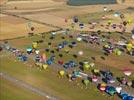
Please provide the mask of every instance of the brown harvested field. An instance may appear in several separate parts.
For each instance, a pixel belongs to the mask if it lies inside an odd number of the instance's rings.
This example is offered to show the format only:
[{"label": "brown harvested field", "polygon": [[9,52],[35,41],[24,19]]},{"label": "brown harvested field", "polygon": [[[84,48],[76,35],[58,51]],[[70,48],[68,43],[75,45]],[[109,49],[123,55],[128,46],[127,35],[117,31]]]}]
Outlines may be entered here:
[{"label": "brown harvested field", "polygon": [[[79,6],[70,6],[66,5],[65,0],[32,0],[27,0],[23,1],[15,0],[16,1],[11,1],[7,2],[7,4],[2,7],[2,10],[8,12],[15,14],[19,16],[27,18],[38,21],[57,26],[65,28],[67,27],[71,27],[71,22],[72,24],[71,18],[76,15],[81,16],[85,16],[85,15],[94,13],[103,12],[103,7],[107,6],[107,5],[97,5]],[[118,10],[116,11],[125,9],[129,7],[133,7],[133,5],[129,3],[130,4],[127,3],[123,4],[115,4],[109,5],[108,4],[108,9]],[[134,13],[130,13],[132,14],[128,14],[126,15],[134,19]],[[89,30],[90,25],[85,25],[88,26],[83,29],[82,30]],[[95,29],[96,31],[96,28],[99,29],[106,31],[108,31],[101,27],[96,27]],[[65,18],[69,18],[68,23],[66,23],[64,22]],[[108,16],[112,19],[116,19],[111,15]],[[77,31],[82,29],[79,29],[79,26],[76,26]],[[130,30],[133,28],[131,27],[126,30],[130,32]],[[101,21],[105,24],[106,22]],[[117,19],[116,21],[118,22],[119,20]],[[93,31],[95,31],[94,30],[90,30]],[[16,6],[16,10],[15,8]],[[133,26],[132,24],[131,26]]]},{"label": "brown harvested field", "polygon": [[25,10],[30,9],[32,10],[33,9],[37,9],[46,8],[58,6],[63,4],[65,2],[56,2],[52,0],[23,0],[25,1],[21,0],[22,1],[16,0],[17,1],[13,0],[15,1],[9,1],[5,4],[7,5],[4,5],[5,9],[7,9],[11,10],[12,8],[12,11],[15,7],[19,10],[27,9]]},{"label": "brown harvested field", "polygon": [[8,1],[6,0],[0,0],[0,5],[2,5],[6,3]]},{"label": "brown harvested field", "polygon": [[[1,24],[0,33],[0,40],[14,38],[22,36],[26,36],[27,34],[27,33],[31,32],[30,28],[28,26],[29,21],[19,18],[18,18],[11,16],[1,14],[0,17],[0,26]],[[48,26],[47,26],[39,24],[32,22],[31,21],[31,25],[34,27],[35,27],[34,33],[38,33],[45,32],[52,30],[54,30],[56,29]]]},{"label": "brown harvested field", "polygon": [[[5,7],[5,11],[16,14],[20,16],[34,20],[40,21],[46,23],[61,27],[65,28],[66,27],[70,27],[71,21],[71,19],[70,18],[76,15],[81,16],[92,13],[99,12],[103,12],[103,7],[107,6],[107,5],[97,5],[79,6],[70,6],[66,5],[65,0],[34,0],[32,1],[24,1],[18,2],[11,1],[13,2],[8,2]],[[118,10],[126,9],[128,7],[133,6],[133,5],[126,3],[128,4],[120,4],[108,5],[108,10],[109,9]],[[67,23],[64,22],[65,18],[68,18],[69,20],[69,22]],[[89,30],[89,27],[86,27],[86,28],[82,30]],[[75,28],[79,30],[79,27],[77,27]],[[17,9],[14,9],[14,7],[17,7]],[[132,17],[134,15],[133,13]]]}]

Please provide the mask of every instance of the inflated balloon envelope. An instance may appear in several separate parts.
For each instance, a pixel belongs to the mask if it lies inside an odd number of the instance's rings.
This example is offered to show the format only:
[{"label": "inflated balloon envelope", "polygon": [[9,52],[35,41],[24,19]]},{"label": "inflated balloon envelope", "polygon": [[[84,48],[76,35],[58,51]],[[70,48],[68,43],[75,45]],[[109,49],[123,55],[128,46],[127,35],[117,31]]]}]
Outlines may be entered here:
[{"label": "inflated balloon envelope", "polygon": [[60,76],[64,76],[65,72],[64,70],[60,70],[59,72]]},{"label": "inflated balloon envelope", "polygon": [[37,42],[33,42],[32,45],[32,46],[35,50],[38,46],[38,43]]},{"label": "inflated balloon envelope", "polygon": [[77,37],[77,41],[81,42],[80,41],[83,39],[81,37]]},{"label": "inflated balloon envelope", "polygon": [[79,51],[78,53],[80,56],[83,55],[83,51]]},{"label": "inflated balloon envelope", "polygon": [[123,69],[123,73],[127,76],[130,76],[132,74],[132,70],[130,69]]},{"label": "inflated balloon envelope", "polygon": [[85,78],[84,83],[86,86],[89,84],[89,80],[87,79],[86,80]]},{"label": "inflated balloon envelope", "polygon": [[35,50],[35,53],[38,55],[40,51],[39,50]]},{"label": "inflated balloon envelope", "polygon": [[117,93],[120,93],[122,89],[122,87],[117,87],[115,88]]}]

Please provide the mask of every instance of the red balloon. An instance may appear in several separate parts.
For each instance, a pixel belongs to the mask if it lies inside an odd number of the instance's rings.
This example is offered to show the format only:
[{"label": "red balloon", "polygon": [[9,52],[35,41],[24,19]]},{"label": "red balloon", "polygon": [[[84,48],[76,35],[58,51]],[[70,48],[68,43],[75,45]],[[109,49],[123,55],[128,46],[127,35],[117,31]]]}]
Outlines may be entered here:
[{"label": "red balloon", "polygon": [[66,18],[65,20],[66,24],[68,21]]},{"label": "red balloon", "polygon": [[34,31],[34,27],[31,27],[31,31]]}]

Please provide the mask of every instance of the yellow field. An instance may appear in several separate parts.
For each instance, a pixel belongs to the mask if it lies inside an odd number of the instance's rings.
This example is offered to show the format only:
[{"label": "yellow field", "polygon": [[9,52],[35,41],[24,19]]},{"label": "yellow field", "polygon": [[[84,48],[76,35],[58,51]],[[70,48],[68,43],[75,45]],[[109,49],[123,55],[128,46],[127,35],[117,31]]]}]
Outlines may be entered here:
[{"label": "yellow field", "polygon": [[[64,28],[70,27],[71,22],[71,18],[74,16],[83,16],[87,14],[97,13],[99,12],[103,12],[103,7],[107,6],[107,5],[97,5],[79,6],[70,6],[66,5],[65,0],[29,0],[21,1],[18,0],[14,1],[8,1],[5,5],[4,3],[4,7],[2,7],[2,11],[5,11],[9,13],[15,14],[19,16],[24,17],[29,19],[38,21],[53,25],[58,26]],[[1,22],[0,20],[1,26],[0,32],[1,36],[0,39],[2,39],[20,36],[25,35],[30,31],[26,20],[24,20],[9,16],[5,16],[7,17],[1,17]],[[126,3],[124,4],[120,4],[108,5],[108,10],[109,9],[111,9],[116,11],[121,10],[123,10],[129,7],[133,7],[134,5],[133,5],[130,3]],[[32,22],[32,26],[33,24],[35,28],[35,33],[41,32],[45,32],[50,30],[54,30],[51,27],[42,25]],[[109,15],[110,18],[117,22],[119,22],[119,20],[114,18],[113,15]],[[133,13],[125,15],[131,18],[134,18],[134,13]],[[89,30],[90,25],[85,25],[86,27],[82,30]],[[64,21],[66,17],[68,19],[68,23],[65,23]],[[130,27],[127,28],[129,32],[131,31],[132,27],[128,28]],[[76,29],[80,31],[79,26],[76,26]],[[105,31],[105,29],[98,27],[97,27],[94,29],[98,28]],[[102,21],[103,25],[104,24],[106,23]],[[13,34],[11,35],[9,37],[9,34]],[[93,31],[95,30],[90,30]],[[4,1],[6,0],[2,0]],[[17,24],[16,22],[17,20]],[[133,26],[132,24],[131,26]]]},{"label": "yellow field", "polygon": [[[28,35],[29,32],[31,32],[31,30],[29,26],[28,25],[29,21],[22,19],[11,16],[9,16],[1,14],[0,20],[1,18],[0,23],[1,27],[0,28],[0,40],[12,38],[23,36]],[[46,32],[51,30],[55,30],[56,29],[48,26],[47,26],[39,24],[32,22],[30,22],[32,27],[33,27],[36,29],[32,32],[37,33]]]}]

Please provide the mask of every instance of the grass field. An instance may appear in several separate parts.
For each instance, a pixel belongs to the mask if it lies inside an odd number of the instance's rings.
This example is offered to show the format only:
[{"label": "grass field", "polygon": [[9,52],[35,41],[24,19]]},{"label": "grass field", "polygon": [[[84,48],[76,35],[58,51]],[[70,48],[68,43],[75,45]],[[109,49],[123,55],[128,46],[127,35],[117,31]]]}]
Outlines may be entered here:
[{"label": "grass field", "polygon": [[[50,50],[54,50],[56,58],[54,63],[57,64],[58,60],[62,60],[65,62],[72,60],[78,62],[86,60],[90,62],[95,62],[95,68],[109,70],[113,72],[114,76],[118,77],[125,76],[122,71],[126,67],[130,69],[134,72],[134,60],[133,57],[125,53],[119,56],[112,54],[108,56],[104,55],[102,51],[102,46],[106,44],[106,42],[102,42],[100,45],[94,44],[89,44],[82,41],[77,43],[77,46],[72,49],[67,47],[57,52],[55,46],[62,42],[66,40],[66,41],[70,43],[74,41],[77,41],[76,38],[71,38],[67,35],[59,34],[55,36],[55,39],[51,40],[51,33],[46,33],[43,39],[39,33],[44,33],[50,31],[58,29],[51,26],[58,26],[64,28],[71,28],[72,18],[74,16],[79,16],[80,22],[84,22],[86,27],[84,29],[80,29],[77,23],[75,27],[75,30],[86,31],[96,31],[100,29],[103,31],[99,36],[101,39],[103,34],[107,37],[110,36],[110,38],[117,42],[123,37],[130,41],[131,36],[130,32],[133,27],[133,23],[127,26],[128,33],[120,34],[121,33],[113,31],[111,35],[104,31],[112,31],[114,30],[103,30],[100,26],[95,28],[94,30],[89,30],[90,25],[87,23],[90,21],[92,22],[97,21],[101,23],[106,24],[108,20],[103,20],[100,18],[104,15],[108,16],[114,23],[119,23],[122,19],[113,17],[113,12],[107,12],[107,13],[103,11],[103,7],[108,5],[103,5],[81,6],[75,7],[66,5],[65,0],[32,0],[34,1],[27,0],[23,1],[15,0],[10,0],[1,7],[1,11],[8,13],[14,14],[25,18],[20,18],[4,14],[0,14],[0,40],[7,39],[9,45],[23,51],[26,53],[27,47],[31,47],[33,41],[43,40],[44,42],[38,44],[38,49],[40,50],[40,54],[45,53],[48,58],[53,54],[50,52],[46,52],[45,49],[49,48],[48,43],[51,42]],[[23,62],[19,61],[14,55],[7,51],[5,50],[0,52],[0,71],[8,74],[31,85],[57,97],[62,100],[121,100],[117,95],[113,96],[109,96],[108,94],[100,92],[96,87],[96,85],[90,82],[87,87],[83,84],[81,79],[76,81],[68,81],[68,79],[65,75],[63,78],[59,78],[58,71],[65,68],[61,66],[52,65],[46,70],[42,70],[36,66],[33,60],[35,55],[33,54],[29,56],[29,60],[27,62]],[[47,99],[39,96],[26,89],[17,86],[11,82],[4,79],[0,77],[0,98],[3,100],[42,100]],[[126,19],[131,18],[133,21],[134,15],[133,10],[128,10],[128,7],[133,7],[133,4],[119,4],[121,5],[115,4],[117,5],[109,5],[108,8],[116,11],[120,11],[125,14]],[[29,38],[27,33],[31,32],[29,27],[29,23],[36,28],[34,31],[35,35]],[[84,53],[83,55],[76,58],[72,55],[76,54],[77,56],[79,51],[83,51]],[[126,87],[125,90],[134,93],[134,89]],[[71,35],[76,35],[75,33],[79,34],[80,32],[71,30]],[[132,75],[128,77],[128,81],[134,79],[134,73]],[[75,69],[67,70],[68,73],[70,73],[74,70],[79,70],[79,68],[73,68]],[[90,71],[94,68],[90,68],[90,70],[83,72],[89,74],[93,73]],[[36,22],[48,23],[50,25],[44,25]],[[66,48],[70,51],[68,55],[65,51]],[[68,18],[68,23],[65,23],[65,18]],[[62,53],[64,57],[58,57]],[[92,57],[96,57],[96,60],[93,60]],[[34,21],[25,20],[27,18]],[[104,56],[105,60],[101,58]],[[63,36],[66,39],[62,39]],[[0,44],[4,42],[0,41]]]},{"label": "grass field", "polygon": [[[96,87],[93,83],[90,83],[87,88],[80,82],[82,81],[73,82],[69,82],[67,78],[65,77],[62,79],[58,77],[58,73],[59,69],[64,69],[59,66],[59,68],[52,66],[50,66],[48,70],[41,70],[37,68],[31,60],[29,60],[26,64],[18,61],[12,54],[9,54],[9,52],[3,51],[2,53],[1,51],[1,56],[4,55],[1,58],[1,66],[0,70],[1,72],[5,72],[12,76],[24,81],[49,93],[53,95],[58,97],[63,100],[76,100],[76,99],[80,100],[85,99],[83,100],[91,99],[95,98],[95,100],[100,100],[100,98],[103,98],[103,100],[107,100],[108,99],[112,100],[115,98],[120,99],[116,96],[112,97],[110,97],[104,93],[101,93]],[[66,61],[71,59],[72,60],[81,61],[86,60],[93,61],[89,58],[95,55],[96,59],[96,68],[103,69],[109,69],[113,72],[115,76],[123,76],[123,74],[120,70],[127,66],[132,69],[133,69],[133,65],[129,61],[133,60],[132,57],[131,57],[127,55],[123,55],[118,57],[114,55],[111,55],[105,58],[107,59],[104,61],[99,57],[103,55],[100,50],[98,46],[90,48],[90,44],[88,48],[87,49],[85,43],[81,42],[79,42],[77,47],[74,48],[76,49],[70,49],[71,52],[69,56],[64,53],[64,50],[60,51],[60,52],[55,53],[56,57],[55,64],[59,59],[63,59]],[[32,37],[26,37],[18,39],[8,40],[9,44],[24,51],[31,45],[32,41],[37,41],[41,39],[41,36],[37,35],[36,35]],[[44,42],[45,43],[39,44],[39,49],[43,49],[40,51],[43,52],[45,48],[49,48],[48,47],[47,43],[51,41],[52,45],[55,45],[63,41],[61,38],[64,35],[59,35],[55,37],[56,38],[52,41],[48,38],[52,35],[46,33],[45,37]],[[72,55],[77,53],[82,48],[83,48],[84,54],[82,57],[78,57],[78,59],[75,59]],[[75,41],[75,39],[68,39],[65,35],[66,41]],[[58,57],[59,53],[66,55],[62,57],[63,58]],[[134,78],[134,74],[132,74],[129,78],[129,79],[133,79]],[[51,54],[46,52],[47,57],[48,56],[52,55]],[[116,33],[113,33],[112,36],[115,36]],[[91,73],[91,69],[90,71],[86,72],[87,73]],[[130,88],[132,92],[134,90]],[[98,95],[95,97],[93,96]],[[88,55],[90,56],[85,56]]]},{"label": "grass field", "polygon": [[[41,71],[36,68],[30,68],[30,67],[20,63],[21,62],[14,62],[14,59],[6,59],[8,58],[0,60],[3,62],[1,65],[2,66],[1,69],[2,72],[5,72],[11,75],[28,83],[45,91],[47,91],[52,94],[58,96],[63,100],[73,100],[77,99],[79,100],[84,99],[86,100],[87,98],[89,99],[93,99],[95,94],[96,95],[97,95],[95,100],[100,100],[100,98],[103,98],[103,100],[107,100],[109,97],[104,94],[100,93],[91,82],[87,89],[85,89],[86,87],[82,84],[80,83],[78,87],[77,84],[78,83],[69,83],[68,80],[63,79],[59,79],[58,76],[57,72],[54,72],[50,67],[50,70],[46,71]],[[8,61],[8,65],[7,63]],[[77,96],[76,94],[77,92]],[[110,99],[112,100],[112,98]],[[25,97],[25,94],[24,95]]]},{"label": "grass field", "polygon": [[23,88],[17,86],[11,82],[6,80],[2,78],[0,78],[0,82],[1,80],[0,85],[0,90],[1,88],[0,93],[0,99],[3,100],[8,100],[12,98],[12,100],[43,100],[46,99],[33,93],[30,92],[32,91],[29,91]]}]

